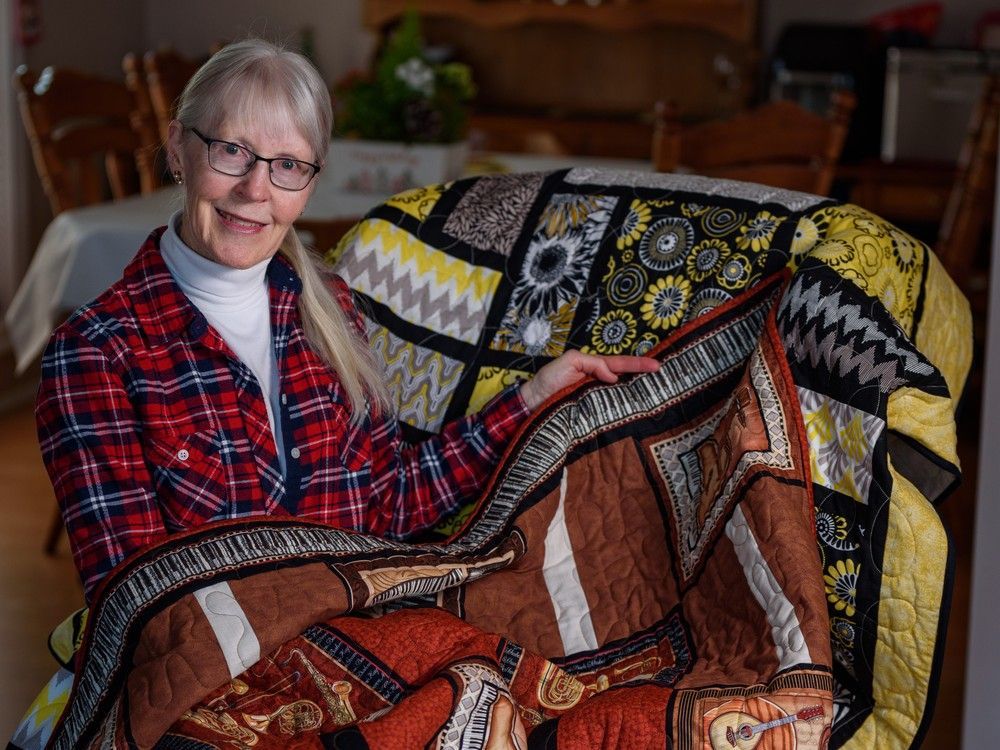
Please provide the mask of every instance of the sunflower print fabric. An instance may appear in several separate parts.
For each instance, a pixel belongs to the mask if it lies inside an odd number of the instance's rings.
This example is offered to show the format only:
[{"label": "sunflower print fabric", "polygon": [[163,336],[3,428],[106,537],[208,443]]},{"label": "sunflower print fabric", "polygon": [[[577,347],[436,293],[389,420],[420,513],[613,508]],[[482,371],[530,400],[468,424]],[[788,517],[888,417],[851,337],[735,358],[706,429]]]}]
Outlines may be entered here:
[{"label": "sunflower print fabric", "polygon": [[[831,747],[887,747],[918,734],[930,694],[940,606],[949,585],[946,572],[947,543],[932,505],[957,481],[953,412],[971,357],[969,308],[926,246],[861,207],[768,187],[689,175],[647,174],[577,169],[542,174],[483,176],[402,196],[376,207],[363,224],[405,231],[414,242],[500,277],[473,336],[454,337],[414,321],[412,311],[428,300],[395,298],[395,307],[358,295],[377,339],[380,328],[414,349],[413,362],[429,360],[430,353],[464,365],[446,400],[432,416],[407,412],[404,431],[411,440],[427,435],[441,422],[480,408],[490,397],[571,348],[602,354],[647,354],[686,322],[709,314],[769,274],[787,267],[792,276],[778,320],[808,435],[816,526],[834,662],[835,714]],[[354,232],[329,256],[343,264],[367,248]],[[425,368],[405,374],[418,384],[435,373]]]}]

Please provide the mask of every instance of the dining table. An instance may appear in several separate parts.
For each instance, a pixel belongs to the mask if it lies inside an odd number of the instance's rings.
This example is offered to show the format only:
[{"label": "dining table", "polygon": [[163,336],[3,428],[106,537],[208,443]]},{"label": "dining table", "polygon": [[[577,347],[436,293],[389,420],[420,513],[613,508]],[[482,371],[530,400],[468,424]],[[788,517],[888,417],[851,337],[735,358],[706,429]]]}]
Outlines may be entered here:
[{"label": "dining table", "polygon": [[[45,229],[28,269],[3,318],[15,357],[17,372],[23,372],[43,351],[54,328],[68,313],[91,301],[117,280],[152,230],[165,224],[170,216],[183,205],[183,186],[169,185],[150,193],[60,212]],[[486,171],[510,173],[547,171],[575,167],[603,167],[608,169],[650,171],[651,162],[628,159],[503,153],[475,154],[467,168],[470,175]],[[319,173],[316,186],[302,216],[305,221],[360,219],[371,209],[390,196],[386,194],[348,191],[339,187],[326,170]]]}]

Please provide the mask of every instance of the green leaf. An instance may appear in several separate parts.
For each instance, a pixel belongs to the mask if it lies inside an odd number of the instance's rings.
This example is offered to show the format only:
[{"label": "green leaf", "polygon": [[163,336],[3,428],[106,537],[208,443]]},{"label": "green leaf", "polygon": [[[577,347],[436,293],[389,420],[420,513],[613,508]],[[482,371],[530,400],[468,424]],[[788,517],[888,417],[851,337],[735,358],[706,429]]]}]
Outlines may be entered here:
[{"label": "green leaf", "polygon": [[[465,137],[469,113],[468,105],[476,94],[471,68],[462,63],[432,64],[427,60],[419,16],[412,8],[403,15],[400,23],[387,39],[369,76],[354,76],[341,82],[335,89],[335,135],[409,142],[452,142]],[[415,88],[412,84],[428,68],[433,75],[431,81],[424,75],[422,84]]]}]

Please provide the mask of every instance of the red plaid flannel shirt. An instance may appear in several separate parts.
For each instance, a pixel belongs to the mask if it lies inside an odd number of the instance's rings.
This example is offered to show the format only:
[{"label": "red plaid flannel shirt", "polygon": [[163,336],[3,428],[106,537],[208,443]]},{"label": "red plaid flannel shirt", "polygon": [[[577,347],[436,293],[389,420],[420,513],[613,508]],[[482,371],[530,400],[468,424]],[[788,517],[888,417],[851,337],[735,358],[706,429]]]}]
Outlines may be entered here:
[{"label": "red plaid flannel shirt", "polygon": [[[129,554],[171,532],[219,519],[266,514],[289,514],[373,534],[401,538],[427,528],[476,492],[528,411],[515,388],[504,392],[477,414],[448,424],[441,434],[412,447],[402,442],[395,419],[369,416],[353,427],[339,381],[306,344],[297,309],[301,282],[280,254],[268,266],[273,339],[281,380],[281,415],[287,473],[282,475],[263,397],[256,379],[176,285],[159,253],[160,229],[152,234],[116,284],[56,330],[44,355],[36,415],[42,455],[58,499],[88,600],[103,575]],[[360,321],[345,283],[335,278],[337,298],[355,321]]]}]

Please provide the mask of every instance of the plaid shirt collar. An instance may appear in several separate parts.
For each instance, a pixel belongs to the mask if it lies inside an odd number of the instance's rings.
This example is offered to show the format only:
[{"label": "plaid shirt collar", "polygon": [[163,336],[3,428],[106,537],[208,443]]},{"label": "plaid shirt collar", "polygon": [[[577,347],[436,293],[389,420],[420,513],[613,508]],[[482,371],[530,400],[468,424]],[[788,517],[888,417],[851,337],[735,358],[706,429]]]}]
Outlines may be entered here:
[{"label": "plaid shirt collar", "polygon": [[[153,231],[123,273],[123,287],[132,299],[136,316],[143,330],[153,343],[165,344],[179,337],[201,339],[210,334],[213,339],[219,338],[210,328],[204,316],[182,291],[165,264],[159,249],[160,239],[166,229],[165,225]],[[268,265],[267,272],[272,308],[277,311],[293,309],[302,290],[302,283],[292,266],[280,253],[276,253]],[[225,348],[220,341],[206,341],[215,348]],[[277,322],[286,324],[286,319]]]}]

